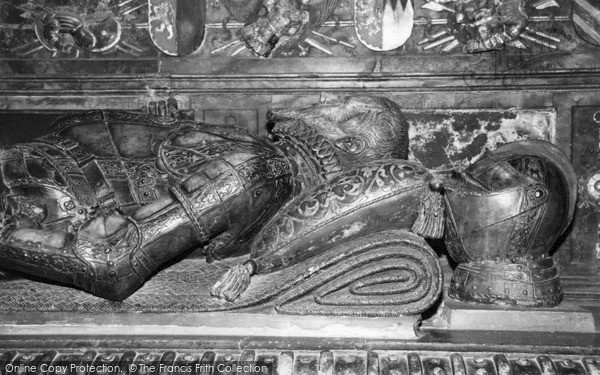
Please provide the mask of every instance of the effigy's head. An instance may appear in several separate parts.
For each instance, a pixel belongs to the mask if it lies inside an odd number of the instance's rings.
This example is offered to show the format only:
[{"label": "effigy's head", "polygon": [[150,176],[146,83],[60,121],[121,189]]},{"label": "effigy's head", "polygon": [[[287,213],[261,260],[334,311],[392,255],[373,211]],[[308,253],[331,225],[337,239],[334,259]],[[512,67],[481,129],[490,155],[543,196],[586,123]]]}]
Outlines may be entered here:
[{"label": "effigy's head", "polygon": [[283,128],[289,129],[294,127],[309,126],[318,134],[332,143],[341,162],[345,167],[357,166],[373,160],[394,158],[399,159],[407,159],[409,154],[408,125],[398,105],[392,101],[383,97],[361,96],[347,97],[331,104],[313,106],[309,108],[273,110],[268,113],[268,130],[275,134]]}]

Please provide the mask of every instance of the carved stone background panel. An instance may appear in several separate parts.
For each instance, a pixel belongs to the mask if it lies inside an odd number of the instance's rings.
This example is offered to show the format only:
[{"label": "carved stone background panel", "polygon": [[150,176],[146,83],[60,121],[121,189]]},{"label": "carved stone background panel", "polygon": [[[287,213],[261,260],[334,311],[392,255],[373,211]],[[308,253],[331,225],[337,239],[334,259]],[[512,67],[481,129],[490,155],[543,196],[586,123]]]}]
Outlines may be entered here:
[{"label": "carved stone background panel", "polygon": [[[355,21],[355,1],[342,0],[334,1],[316,0],[309,3],[315,10],[334,5],[333,14],[319,26],[286,48],[274,51],[271,59],[261,59],[244,46],[237,34],[244,24],[226,10],[241,6],[232,0],[206,0],[204,14],[190,15],[196,22],[191,22],[189,34],[204,34],[201,46],[192,53],[182,57],[173,57],[161,52],[153,42],[151,34],[156,28],[151,20],[162,20],[167,33],[178,25],[168,22],[167,5],[177,1],[150,2],[139,0],[96,0],[92,1],[16,0],[1,2],[0,10],[0,71],[23,75],[31,74],[56,75],[77,73],[106,74],[168,74],[239,75],[259,73],[275,74],[306,73],[376,73],[393,72],[397,73],[420,72],[432,75],[459,72],[475,80],[472,85],[481,85],[479,79],[470,75],[483,71],[495,74],[541,72],[569,69],[599,68],[600,64],[593,56],[598,47],[593,38],[580,30],[593,15],[594,4],[588,0],[578,0],[575,5],[577,22],[572,22],[572,2],[567,0],[559,0],[540,10],[539,1],[526,0],[525,7],[530,19],[527,39],[522,38],[520,45],[481,55],[474,55],[461,51],[464,43],[446,51],[444,43],[432,47],[435,37],[449,28],[448,18],[455,11],[452,0],[441,8],[426,0],[414,0],[413,27],[407,42],[399,48],[384,52],[373,51],[362,44],[357,34],[359,27]],[[52,37],[54,21],[73,28],[82,23],[108,36],[96,42],[90,34],[75,35],[75,46]],[[99,64],[87,64],[90,59]],[[276,62],[283,59],[291,62]]]},{"label": "carved stone background panel", "polygon": [[579,197],[576,215],[574,221],[571,245],[572,249],[568,261],[573,273],[582,273],[597,272],[597,261],[600,257],[600,165],[600,106],[573,107],[573,149],[572,162],[579,177],[578,185],[579,189]]},{"label": "carved stone background panel", "polygon": [[256,110],[246,109],[207,109],[203,111],[203,121],[207,123],[242,128],[256,132],[264,125],[258,123],[258,113]]},{"label": "carved stone background panel", "polygon": [[[491,108],[471,109],[442,109],[453,104],[441,101],[437,103],[429,102],[427,106],[434,104],[440,109],[423,109],[423,102],[407,103],[398,103],[402,106],[422,109],[408,109],[403,111],[410,126],[410,133],[412,157],[422,163],[426,168],[441,169],[467,165],[481,156],[486,149],[492,150],[505,143],[528,138],[545,140],[556,144],[556,111],[552,108],[530,109],[495,109]],[[53,121],[61,115],[69,112],[51,111],[41,111],[35,114],[18,111],[0,111],[0,122],[5,124],[20,123],[28,130],[7,127],[2,133],[1,144],[27,141],[43,134]],[[196,119],[211,124],[238,127],[265,134],[265,111],[254,109],[206,109],[196,108]],[[281,103],[276,106],[282,108]]]},{"label": "carved stone background panel", "polygon": [[483,108],[472,110],[448,110],[440,109],[432,111],[422,110],[410,110],[405,112],[410,125],[411,149],[413,156],[428,168],[442,169],[468,165],[473,162],[487,150],[493,150],[506,143],[528,138],[543,140],[556,143],[556,113],[554,109],[520,109],[496,110]]}]

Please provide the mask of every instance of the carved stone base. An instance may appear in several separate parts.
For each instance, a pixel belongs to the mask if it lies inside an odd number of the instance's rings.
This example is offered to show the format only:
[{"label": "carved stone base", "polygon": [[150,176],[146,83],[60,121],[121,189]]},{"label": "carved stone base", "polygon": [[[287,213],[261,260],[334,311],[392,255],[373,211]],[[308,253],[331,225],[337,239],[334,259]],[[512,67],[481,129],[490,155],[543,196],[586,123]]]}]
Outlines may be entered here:
[{"label": "carved stone base", "polygon": [[544,306],[548,307],[555,306],[562,300],[563,294],[561,285],[557,270],[552,258],[546,258],[536,261],[521,260],[514,263],[490,261],[483,261],[459,264],[454,272],[448,294],[452,298],[467,302],[475,302],[479,303],[537,307]]},{"label": "carved stone base", "polygon": [[423,321],[421,328],[425,330],[432,329],[442,329],[450,331],[504,331],[513,332],[518,331],[536,335],[541,332],[552,333],[560,332],[565,333],[592,333],[596,332],[594,314],[595,313],[568,300],[562,302],[559,307],[549,308],[541,307],[537,308],[474,304],[449,299],[444,301],[443,308],[438,310],[436,318]]},{"label": "carved stone base", "polygon": [[388,340],[413,340],[418,338],[421,316],[381,317],[372,318],[362,317],[294,316],[277,314],[272,307],[263,307],[260,311],[231,312],[181,313],[73,313],[49,312],[43,313],[29,312],[0,312],[0,341],[4,336],[15,336],[27,338],[66,336],[89,337],[101,336],[114,337],[125,335],[144,335],[164,339],[176,339],[190,337],[250,337],[254,338],[261,337],[279,338],[284,337],[326,338],[347,339],[354,338]]},{"label": "carved stone base", "polygon": [[532,374],[587,375],[597,374],[600,369],[599,356],[563,354],[551,354],[491,352],[487,351],[478,353],[417,350],[338,350],[264,350],[260,348],[238,349],[211,348],[202,350],[182,348],[178,350],[160,350],[134,347],[128,350],[112,348],[106,349],[78,350],[68,349],[50,350],[46,349],[4,350],[0,352],[0,363],[13,374],[21,374],[26,369],[46,373],[45,368],[70,370],[82,375],[104,373],[142,374],[146,373],[224,375],[237,374],[247,375],[257,373],[268,375],[287,374],[304,374],[308,375],[327,374],[378,375],[395,374],[422,374],[427,375],[442,374],[455,375],[496,374],[528,375]]}]

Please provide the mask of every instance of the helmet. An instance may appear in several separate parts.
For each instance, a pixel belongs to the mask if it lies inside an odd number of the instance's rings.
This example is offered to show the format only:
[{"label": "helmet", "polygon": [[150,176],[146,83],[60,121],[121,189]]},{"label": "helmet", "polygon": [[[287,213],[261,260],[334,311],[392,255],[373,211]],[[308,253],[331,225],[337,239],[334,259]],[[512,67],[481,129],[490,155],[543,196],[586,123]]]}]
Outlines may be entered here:
[{"label": "helmet", "polygon": [[446,222],[446,233],[445,242],[452,259],[458,262],[449,291],[451,297],[466,301],[489,303],[503,303],[527,306],[550,306],[558,304],[562,297],[561,287],[555,265],[549,254],[559,238],[568,227],[574,214],[577,189],[577,177],[568,159],[556,146],[544,141],[527,140],[507,144],[486,155],[461,173],[456,172],[445,182]]}]

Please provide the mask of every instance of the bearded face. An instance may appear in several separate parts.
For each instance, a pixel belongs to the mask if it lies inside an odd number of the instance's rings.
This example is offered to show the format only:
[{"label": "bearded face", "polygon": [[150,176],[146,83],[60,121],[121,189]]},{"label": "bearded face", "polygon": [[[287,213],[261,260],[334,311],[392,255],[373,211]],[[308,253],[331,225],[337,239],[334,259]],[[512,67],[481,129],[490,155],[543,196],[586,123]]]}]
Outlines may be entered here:
[{"label": "bearded face", "polygon": [[394,158],[399,159],[406,159],[408,155],[408,125],[398,106],[393,102],[385,98],[365,96],[361,97],[349,97],[328,105],[317,105],[309,108],[297,109],[273,110],[268,115],[270,131],[276,131],[279,126],[290,126],[290,122],[300,122],[315,129],[317,133],[327,139],[334,145],[336,153],[344,167],[355,167],[373,160]]}]

